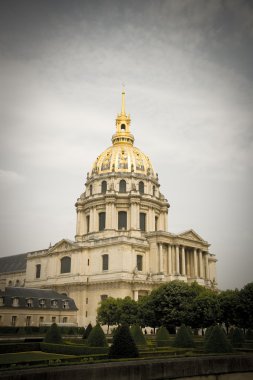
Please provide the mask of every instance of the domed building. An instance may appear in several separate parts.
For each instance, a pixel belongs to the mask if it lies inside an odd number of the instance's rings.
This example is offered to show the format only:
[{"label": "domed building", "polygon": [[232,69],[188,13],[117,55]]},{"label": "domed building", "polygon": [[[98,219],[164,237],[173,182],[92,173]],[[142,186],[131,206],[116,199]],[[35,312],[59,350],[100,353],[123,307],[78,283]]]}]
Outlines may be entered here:
[{"label": "domed building", "polygon": [[[52,289],[73,299],[78,309],[77,316],[78,325],[83,326],[90,322],[94,324],[96,319],[96,312],[99,302],[110,296],[123,298],[129,296],[136,300],[149,293],[160,284],[177,279],[189,282],[197,281],[201,285],[209,287],[214,285],[216,280],[216,257],[209,252],[209,244],[192,229],[176,235],[167,231],[168,212],[170,205],[160,191],[160,186],[157,175],[148,156],[134,146],[134,138],[130,130],[131,118],[125,111],[125,94],[123,90],[121,112],[116,119],[116,131],[112,138],[112,145],[97,157],[87,177],[84,191],[76,201],[77,220],[75,242],[64,239],[48,249],[26,254],[25,268],[19,272],[21,280],[25,278],[25,287]],[[0,274],[0,281],[6,285],[16,281],[17,271]]]}]

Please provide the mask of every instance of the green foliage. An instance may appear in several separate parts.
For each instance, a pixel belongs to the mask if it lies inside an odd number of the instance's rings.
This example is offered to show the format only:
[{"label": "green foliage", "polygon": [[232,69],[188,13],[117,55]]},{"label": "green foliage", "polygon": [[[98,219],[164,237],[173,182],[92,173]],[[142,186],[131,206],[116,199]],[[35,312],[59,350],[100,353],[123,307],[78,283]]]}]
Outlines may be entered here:
[{"label": "green foliage", "polygon": [[253,312],[252,314],[253,306],[253,282],[246,284],[240,291],[239,294],[239,302],[236,309],[236,315],[237,321],[236,325],[242,328],[252,328],[253,324]]},{"label": "green foliage", "polygon": [[241,329],[237,328],[235,328],[231,336],[231,343],[233,347],[238,347],[236,348],[242,347],[243,343],[245,342],[245,338],[243,333]]},{"label": "green foliage", "polygon": [[186,348],[195,346],[193,338],[191,333],[189,333],[189,329],[184,325],[182,325],[179,329],[176,335],[173,345],[176,347]]},{"label": "green foliage", "polygon": [[125,325],[119,326],[114,335],[112,344],[109,351],[109,358],[134,358],[139,356],[138,350],[136,345],[131,335],[128,325],[124,324]]},{"label": "green foliage", "polygon": [[253,340],[253,330],[251,329],[247,329],[247,331],[245,337],[247,340]]},{"label": "green foliage", "polygon": [[209,336],[205,341],[204,347],[206,352],[213,353],[223,353],[232,352],[232,347],[226,336],[224,331],[219,325],[213,327],[211,334]]},{"label": "green foliage", "polygon": [[53,343],[58,344],[62,343],[62,339],[60,331],[56,323],[53,323],[50,327],[46,334],[44,342],[45,341],[47,343]]},{"label": "green foliage", "polygon": [[99,307],[97,310],[97,319],[102,325],[106,325],[108,326],[107,333],[109,332],[109,327],[113,325],[117,325],[119,323],[120,315],[120,310],[119,312],[120,307],[120,303],[119,299],[116,299],[112,297],[108,297],[108,298],[102,301],[101,302]]},{"label": "green foliage", "polygon": [[133,338],[136,344],[137,345],[142,346],[146,346],[146,340],[139,325],[135,324],[131,326],[130,331]]},{"label": "green foliage", "polygon": [[207,341],[207,340],[210,336],[213,330],[214,326],[213,324],[212,326],[210,326],[206,329],[205,334],[205,341]]},{"label": "green foliage", "polygon": [[194,299],[190,308],[189,315],[189,321],[190,325],[194,328],[204,328],[212,325],[218,322],[220,317],[220,309],[217,294],[211,291],[200,294]]},{"label": "green foliage", "polygon": [[225,324],[228,334],[228,330],[231,325],[235,325],[237,320],[236,313],[237,307],[239,303],[239,294],[238,290],[225,290],[227,291],[222,291],[218,296],[219,303],[220,307],[220,320]]},{"label": "green foliage", "polygon": [[100,325],[98,323],[91,331],[87,339],[88,343],[89,346],[94,347],[106,347],[108,346],[105,335]]},{"label": "green foliage", "polygon": [[83,339],[87,339],[89,335],[92,330],[92,326],[90,322],[85,330],[83,335]]},{"label": "green foliage", "polygon": [[157,321],[155,312],[153,299],[149,296],[145,296],[147,297],[142,297],[138,302],[138,320],[141,326],[146,327],[144,326],[149,326],[155,329],[157,326]]},{"label": "green foliage", "polygon": [[157,347],[166,347],[170,345],[169,342],[169,333],[166,327],[165,326],[161,326],[158,330],[156,336],[156,343]]},{"label": "green foliage", "polygon": [[122,300],[120,300],[119,308],[120,316],[120,320],[119,318],[120,324],[126,324],[131,325],[137,322],[138,309],[137,302],[130,298],[131,297],[126,297]]},{"label": "green foliage", "polygon": [[0,346],[0,354],[11,353],[19,352],[34,351],[39,351],[40,347],[40,343],[38,342],[30,342],[28,343],[1,343]]},{"label": "green foliage", "polygon": [[61,354],[72,355],[81,355],[100,354],[107,354],[108,352],[108,347],[90,347],[82,345],[72,345],[56,344],[40,343],[40,345],[41,351],[45,352]]}]

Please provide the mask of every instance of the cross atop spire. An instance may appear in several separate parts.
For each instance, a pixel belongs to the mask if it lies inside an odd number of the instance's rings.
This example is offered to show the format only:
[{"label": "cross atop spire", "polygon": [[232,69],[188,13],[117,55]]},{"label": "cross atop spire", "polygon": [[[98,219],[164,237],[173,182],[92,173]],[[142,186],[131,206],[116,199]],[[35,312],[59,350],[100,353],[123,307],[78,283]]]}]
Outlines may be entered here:
[{"label": "cross atop spire", "polygon": [[134,138],[130,131],[130,124],[131,122],[130,115],[127,115],[125,109],[125,85],[123,84],[122,94],[121,107],[121,113],[117,115],[116,122],[116,133],[113,135],[112,140],[113,144],[128,144],[133,145],[134,139]]},{"label": "cross atop spire", "polygon": [[123,83],[122,98],[121,113],[121,115],[126,115],[125,112],[125,86]]}]

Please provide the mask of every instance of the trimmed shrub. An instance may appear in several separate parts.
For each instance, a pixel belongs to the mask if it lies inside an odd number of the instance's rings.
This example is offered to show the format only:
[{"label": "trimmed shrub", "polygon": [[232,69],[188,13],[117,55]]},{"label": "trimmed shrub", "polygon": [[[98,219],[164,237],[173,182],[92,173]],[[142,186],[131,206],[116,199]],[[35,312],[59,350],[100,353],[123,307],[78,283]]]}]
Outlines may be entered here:
[{"label": "trimmed shrub", "polygon": [[108,346],[105,335],[100,325],[98,323],[91,331],[87,339],[88,343],[89,346],[94,347],[106,347]]},{"label": "trimmed shrub", "polygon": [[92,329],[92,326],[90,322],[85,330],[84,329],[83,339],[87,339]]},{"label": "trimmed shrub", "polygon": [[233,333],[231,337],[231,343],[233,347],[236,347],[241,348],[244,342],[245,342],[245,338],[243,333],[241,329],[237,328],[236,328]]},{"label": "trimmed shrub", "polygon": [[246,333],[245,338],[248,340],[253,340],[253,330],[252,329],[248,329]]},{"label": "trimmed shrub", "polygon": [[205,334],[205,341],[207,341],[207,340],[210,336],[213,330],[214,326],[210,326],[206,329]]},{"label": "trimmed shrub", "polygon": [[213,353],[221,353],[232,352],[232,347],[230,343],[227,338],[223,329],[217,325],[218,326],[213,327],[212,331],[209,337],[206,339],[204,347],[206,352]]},{"label": "trimmed shrub", "polygon": [[39,351],[40,349],[40,343],[38,342],[30,342],[28,343],[8,343],[0,344],[0,354],[11,353],[23,352],[32,351]]},{"label": "trimmed shrub", "polygon": [[46,334],[44,342],[45,341],[47,343],[53,343],[57,344],[62,343],[62,339],[60,331],[56,323],[53,323],[50,327]]},{"label": "trimmed shrub", "polygon": [[132,358],[139,357],[139,353],[136,345],[133,338],[132,338],[128,325],[124,324],[123,325],[118,327],[114,334],[113,338],[113,342],[110,348],[109,353],[109,358]]},{"label": "trimmed shrub", "polygon": [[166,347],[170,345],[169,340],[169,333],[166,327],[165,326],[161,326],[158,330],[156,336],[156,343],[157,347]]},{"label": "trimmed shrub", "polygon": [[139,325],[137,324],[135,324],[131,326],[130,331],[131,334],[136,344],[136,345],[145,346],[146,346],[146,340]]},{"label": "trimmed shrub", "polygon": [[191,348],[195,346],[194,341],[192,335],[189,331],[187,327],[184,325],[182,325],[179,329],[176,335],[173,345],[176,347],[187,348]]}]

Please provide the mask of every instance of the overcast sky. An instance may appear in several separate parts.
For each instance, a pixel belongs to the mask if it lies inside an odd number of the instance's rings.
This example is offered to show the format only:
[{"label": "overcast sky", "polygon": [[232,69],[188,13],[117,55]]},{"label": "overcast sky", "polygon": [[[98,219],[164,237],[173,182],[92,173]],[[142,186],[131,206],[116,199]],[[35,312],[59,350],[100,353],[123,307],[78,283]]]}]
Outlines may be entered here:
[{"label": "overcast sky", "polygon": [[178,233],[191,228],[211,244],[210,252],[217,255],[218,283],[221,289],[240,287],[253,280],[252,182],[253,94],[253,2],[244,0],[163,0],[114,1],[40,0],[2,0],[0,4],[0,153],[1,215],[0,256],[6,256],[45,248],[64,238],[74,239],[76,216],[74,203],[83,190],[86,176],[97,156],[111,144],[111,137],[115,130],[115,118],[120,109],[122,83],[126,84],[126,111],[131,114],[135,144],[149,156],[159,176],[162,192],[169,201],[169,232]]}]

